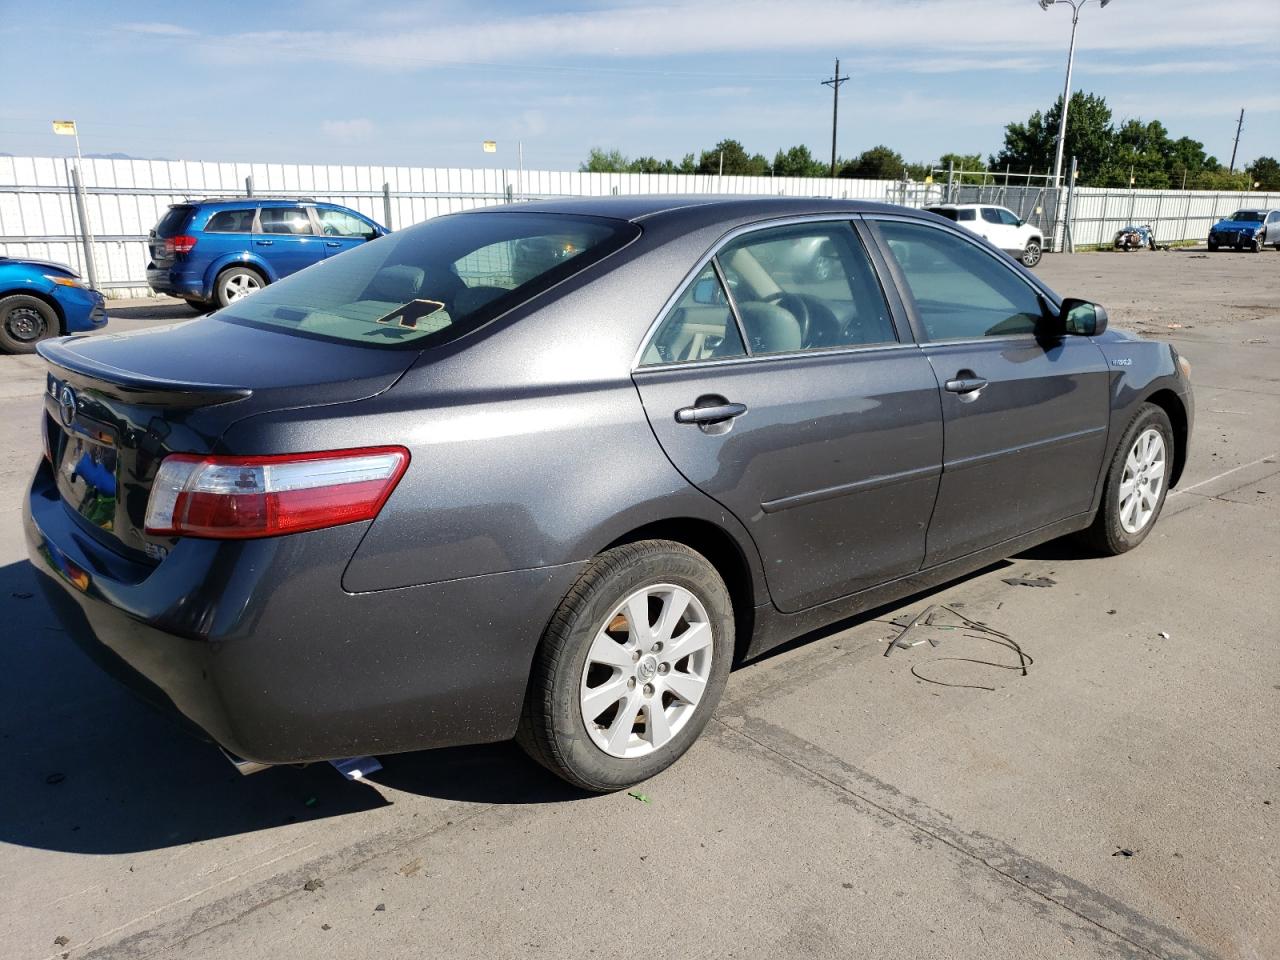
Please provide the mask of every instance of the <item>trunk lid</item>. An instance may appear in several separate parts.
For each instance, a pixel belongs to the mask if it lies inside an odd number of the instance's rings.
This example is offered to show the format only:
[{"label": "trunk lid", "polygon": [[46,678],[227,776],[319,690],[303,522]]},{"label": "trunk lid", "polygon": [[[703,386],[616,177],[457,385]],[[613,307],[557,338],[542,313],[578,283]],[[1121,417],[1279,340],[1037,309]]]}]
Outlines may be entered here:
[{"label": "trunk lid", "polygon": [[[170,453],[214,453],[220,438],[234,422],[261,412],[357,401],[387,390],[418,357],[416,351],[371,349],[273,332],[207,317],[176,325],[128,334],[46,341],[37,349],[50,366],[45,390],[44,440],[54,469],[58,494],[90,536],[132,560],[156,562],[166,554],[170,541],[145,535],[143,525],[152,482],[161,460]],[[241,454],[290,452],[294,451],[234,451]]]}]

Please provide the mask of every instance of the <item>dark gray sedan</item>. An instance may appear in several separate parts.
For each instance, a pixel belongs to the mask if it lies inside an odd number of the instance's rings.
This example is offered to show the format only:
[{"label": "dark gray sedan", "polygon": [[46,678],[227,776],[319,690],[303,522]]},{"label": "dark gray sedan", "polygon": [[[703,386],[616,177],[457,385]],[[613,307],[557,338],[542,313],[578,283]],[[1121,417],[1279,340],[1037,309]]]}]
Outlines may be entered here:
[{"label": "dark gray sedan", "polygon": [[181,714],[235,757],[268,765],[518,738],[539,761],[586,790],[616,790],[652,775],[682,755],[710,719],[732,663],[859,611],[951,579],[1048,539],[1078,532],[1104,554],[1131,550],[1147,536],[1184,464],[1193,415],[1187,363],[1169,346],[1106,330],[1106,311],[1083,300],[1063,300],[1004,254],[943,218],[891,206],[824,200],[641,197],[524,204],[437,218],[308,269],[208,317],[146,333],[46,343],[45,452],[26,503],[24,527],[39,579],[77,643],[150,699]]}]

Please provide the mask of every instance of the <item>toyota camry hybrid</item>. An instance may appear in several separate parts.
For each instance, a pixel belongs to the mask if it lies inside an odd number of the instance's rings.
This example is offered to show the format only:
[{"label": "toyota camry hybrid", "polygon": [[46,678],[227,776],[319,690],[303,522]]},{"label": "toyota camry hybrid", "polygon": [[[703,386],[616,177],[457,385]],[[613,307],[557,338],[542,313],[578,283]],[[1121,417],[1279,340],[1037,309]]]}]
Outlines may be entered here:
[{"label": "toyota camry hybrid", "polygon": [[926,589],[1049,539],[1077,533],[1106,555],[1131,550],[1149,534],[1183,468],[1194,414],[1188,364],[1171,346],[1109,330],[1102,306],[1061,297],[987,241],[938,216],[891,206],[821,199],[640,197],[530,203],[440,217],[353,249],[197,320],[145,332],[46,342],[45,450],[23,511],[30,558],[68,633],[106,668],[241,760],[274,765],[518,738],[538,761],[585,790],[612,791],[654,775],[686,751],[712,716],[732,664],[865,609]]}]

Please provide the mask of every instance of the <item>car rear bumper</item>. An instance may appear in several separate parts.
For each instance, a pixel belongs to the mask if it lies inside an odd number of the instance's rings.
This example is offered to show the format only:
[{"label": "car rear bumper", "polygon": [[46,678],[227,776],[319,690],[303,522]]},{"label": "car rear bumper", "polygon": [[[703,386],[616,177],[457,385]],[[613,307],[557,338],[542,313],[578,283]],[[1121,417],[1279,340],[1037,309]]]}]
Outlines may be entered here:
[{"label": "car rear bumper", "polygon": [[208,293],[204,288],[203,275],[194,275],[183,272],[180,265],[161,267],[153,263],[148,266],[146,273],[148,286],[156,293],[190,299],[207,299]]},{"label": "car rear bumper", "polygon": [[156,567],[142,566],[113,553],[89,536],[58,498],[49,464],[41,462],[23,510],[28,552],[43,590],[71,638],[108,672],[153,704],[181,715],[238,757],[265,763],[299,762],[501,740],[513,736],[519,717],[533,653],[548,618],[581,569],[580,564],[531,569],[363,594],[344,593],[340,574],[367,526],[359,524],[279,538],[235,543],[182,539]]}]

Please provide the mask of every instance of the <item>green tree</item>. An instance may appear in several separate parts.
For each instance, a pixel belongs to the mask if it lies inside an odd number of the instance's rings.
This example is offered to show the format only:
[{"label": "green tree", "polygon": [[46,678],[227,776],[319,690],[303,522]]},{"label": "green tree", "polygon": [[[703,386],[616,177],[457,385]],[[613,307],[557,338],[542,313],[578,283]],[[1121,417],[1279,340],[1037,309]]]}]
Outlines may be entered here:
[{"label": "green tree", "polygon": [[901,179],[905,163],[901,155],[885,145],[878,145],[862,152],[857,158],[843,162],[838,171],[838,175],[843,178],[874,179]]},{"label": "green tree", "polygon": [[935,168],[941,171],[940,177],[945,177],[954,164],[958,182],[969,184],[982,184],[987,178],[984,174],[988,167],[980,154],[971,155],[949,152],[942,155],[936,164],[931,167],[930,172]]},{"label": "green tree", "polygon": [[703,174],[717,174],[747,176],[760,176],[769,174],[769,165],[767,159],[761,154],[748,155],[742,144],[734,139],[725,139],[716,144],[713,148],[701,153],[696,172]]},{"label": "green tree", "polygon": [[1280,190],[1280,162],[1269,156],[1261,156],[1247,167],[1247,171],[1252,180],[1259,183],[1258,189],[1269,191]]},{"label": "green tree", "polygon": [[615,149],[607,151],[598,147],[592,147],[589,152],[587,160],[579,165],[579,172],[606,173],[626,172],[629,161],[619,150]]},{"label": "green tree", "polygon": [[779,150],[775,156],[772,169],[775,176],[802,177],[820,177],[829,175],[830,169],[828,164],[814,158],[808,147],[803,145],[790,147],[787,151]]},{"label": "green tree", "polygon": [[[1072,94],[1067,125],[1064,155],[1064,177],[1068,175],[1071,156],[1077,157],[1081,183],[1091,183],[1108,162],[1115,132],[1112,122],[1112,113],[1104,98],[1077,90]],[[1056,152],[1056,138],[1061,117],[1062,97],[1058,97],[1053,106],[1046,112],[1035,111],[1026,123],[1013,122],[1006,126],[1004,145],[1001,152],[988,158],[991,170],[1004,171],[1007,166],[1015,173],[1023,172],[1052,173]]]},{"label": "green tree", "polygon": [[1129,119],[1115,131],[1109,156],[1102,168],[1090,179],[1093,184],[1108,187],[1133,187],[1139,189],[1167,189],[1170,185],[1169,170],[1175,154],[1175,147],[1163,125],[1157,121],[1145,123],[1139,119]]}]

